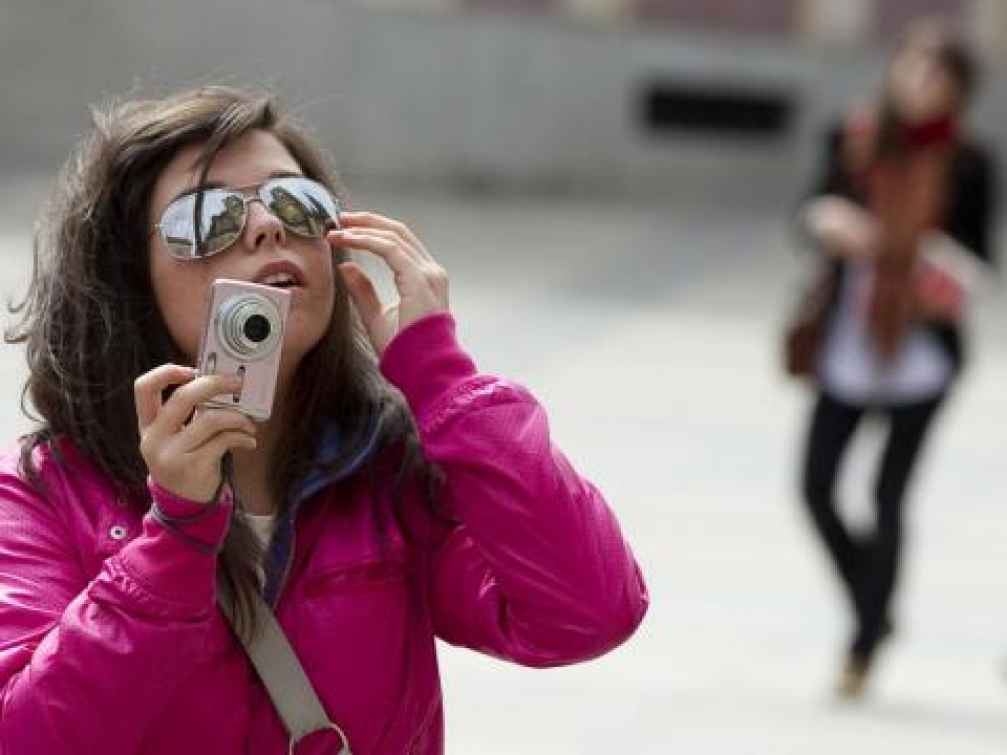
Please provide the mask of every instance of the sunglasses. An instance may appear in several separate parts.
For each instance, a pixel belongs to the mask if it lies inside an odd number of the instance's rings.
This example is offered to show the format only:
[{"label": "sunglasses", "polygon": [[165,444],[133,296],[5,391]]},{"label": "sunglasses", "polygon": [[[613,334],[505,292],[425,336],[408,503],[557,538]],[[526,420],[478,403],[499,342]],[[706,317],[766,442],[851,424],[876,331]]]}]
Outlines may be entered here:
[{"label": "sunglasses", "polygon": [[339,203],[325,187],[316,181],[300,176],[287,176],[272,179],[243,189],[256,189],[254,196],[247,196],[242,189],[226,187],[195,191],[177,198],[166,207],[154,230],[160,232],[167,250],[174,257],[185,260],[193,260],[214,255],[227,249],[239,239],[247,221],[249,204],[258,201],[290,231],[300,236],[320,238],[329,230],[338,227]]}]

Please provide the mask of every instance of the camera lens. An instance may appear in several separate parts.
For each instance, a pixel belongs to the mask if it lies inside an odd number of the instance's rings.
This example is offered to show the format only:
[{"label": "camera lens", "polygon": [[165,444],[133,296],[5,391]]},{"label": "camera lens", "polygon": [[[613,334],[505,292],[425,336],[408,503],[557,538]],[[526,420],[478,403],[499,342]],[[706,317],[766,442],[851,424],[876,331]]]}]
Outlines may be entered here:
[{"label": "camera lens", "polygon": [[270,322],[266,317],[260,314],[252,314],[245,322],[243,326],[243,333],[248,340],[254,343],[260,343],[269,337],[271,330]]},{"label": "camera lens", "polygon": [[280,312],[272,301],[256,293],[243,293],[228,300],[222,305],[218,314],[216,326],[221,346],[234,358],[243,361],[253,361],[263,359],[271,354],[279,342],[283,328]]}]

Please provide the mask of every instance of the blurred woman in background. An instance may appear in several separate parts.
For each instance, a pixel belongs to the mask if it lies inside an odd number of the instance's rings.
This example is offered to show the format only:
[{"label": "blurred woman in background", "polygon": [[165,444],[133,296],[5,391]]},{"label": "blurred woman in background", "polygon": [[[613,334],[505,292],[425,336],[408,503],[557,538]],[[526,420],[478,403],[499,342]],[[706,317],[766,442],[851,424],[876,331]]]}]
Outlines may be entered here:
[{"label": "blurred woman in background", "polygon": [[[812,521],[840,575],[856,625],[836,688],[842,696],[861,695],[880,642],[892,633],[891,604],[898,579],[907,488],[930,429],[963,366],[962,322],[975,276],[990,262],[995,175],[989,158],[965,131],[963,115],[976,87],[976,65],[971,51],[948,30],[929,21],[912,29],[894,55],[877,101],[850,114],[828,134],[822,173],[800,218],[806,233],[826,258],[835,285],[829,300],[827,323],[811,376],[816,391],[803,463],[803,493]],[[881,419],[888,429],[873,488],[877,524],[870,533],[855,533],[840,516],[835,491],[841,462],[857,427],[868,416]]]}]

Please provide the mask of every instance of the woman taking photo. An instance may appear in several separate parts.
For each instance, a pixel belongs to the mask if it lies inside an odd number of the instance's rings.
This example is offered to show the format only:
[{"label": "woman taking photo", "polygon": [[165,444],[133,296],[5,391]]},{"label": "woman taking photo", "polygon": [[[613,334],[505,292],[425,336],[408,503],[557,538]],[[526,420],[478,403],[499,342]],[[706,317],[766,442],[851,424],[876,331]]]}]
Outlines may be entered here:
[{"label": "woman taking photo", "polygon": [[[892,600],[898,580],[908,485],[936,416],[947,399],[964,362],[962,326],[969,302],[969,275],[990,261],[995,182],[990,160],[964,129],[963,116],[975,88],[975,65],[969,50],[940,26],[929,23],[913,28],[893,57],[878,103],[853,112],[828,137],[822,174],[803,213],[803,226],[816,248],[826,255],[835,286],[830,297],[825,335],[811,376],[816,393],[803,465],[803,492],[813,523],[837,570],[849,600],[854,628],[837,690],[848,697],[862,693],[880,642],[893,633]],[[856,429],[868,416],[883,421],[888,432],[873,485],[876,526],[868,533],[854,532],[840,515],[835,493],[841,463]]]},{"label": "woman taking photo", "polygon": [[[479,371],[456,340],[445,274],[409,227],[376,213],[341,211],[336,181],[322,152],[269,98],[224,88],[205,88],[161,100],[132,102],[96,112],[96,129],[73,154],[40,221],[34,278],[11,340],[26,343],[29,371],[26,395],[39,425],[4,456],[0,468],[0,750],[6,753],[285,753],[298,737],[274,707],[285,702],[253,668],[243,646],[265,635],[274,614],[319,700],[328,727],[298,743],[296,753],[442,753],[442,706],[434,638],[531,666],[565,665],[602,655],[629,637],[644,615],[648,598],[634,559],[604,498],[551,443],[545,413],[527,390]],[[210,286],[221,278],[282,288],[291,295],[272,416],[259,424],[237,411],[204,407],[213,397],[242,391],[241,378],[194,371]],[[391,268],[400,299],[387,308],[347,250],[374,256]]]}]

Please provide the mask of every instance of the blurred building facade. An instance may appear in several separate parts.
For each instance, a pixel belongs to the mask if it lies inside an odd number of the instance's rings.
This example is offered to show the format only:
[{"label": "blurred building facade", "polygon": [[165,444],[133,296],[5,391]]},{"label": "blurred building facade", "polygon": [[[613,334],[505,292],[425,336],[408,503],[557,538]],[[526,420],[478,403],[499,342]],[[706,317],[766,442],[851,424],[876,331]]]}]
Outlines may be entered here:
[{"label": "blurred building facade", "polygon": [[759,199],[794,194],[813,162],[814,134],[831,116],[872,89],[883,65],[887,45],[915,16],[938,13],[954,19],[978,41],[990,60],[991,80],[976,113],[981,129],[1004,141],[996,124],[1007,117],[1007,85],[996,75],[1007,46],[1007,3],[999,0],[347,0],[341,2],[246,0],[152,2],[112,0],[8,0],[0,5],[0,99],[0,168],[9,173],[54,169],[76,137],[88,129],[87,104],[130,92],[151,93],[218,81],[276,89],[316,127],[350,182],[446,187],[468,191],[507,190],[649,196],[685,191]]},{"label": "blurred building facade", "polygon": [[663,24],[712,31],[767,34],[816,42],[861,44],[889,40],[898,36],[913,19],[923,15],[940,15],[961,24],[989,48],[1000,49],[1007,47],[1007,5],[1000,0],[563,0],[370,0],[359,5],[427,12],[476,12],[481,11],[534,14],[605,24]]}]

